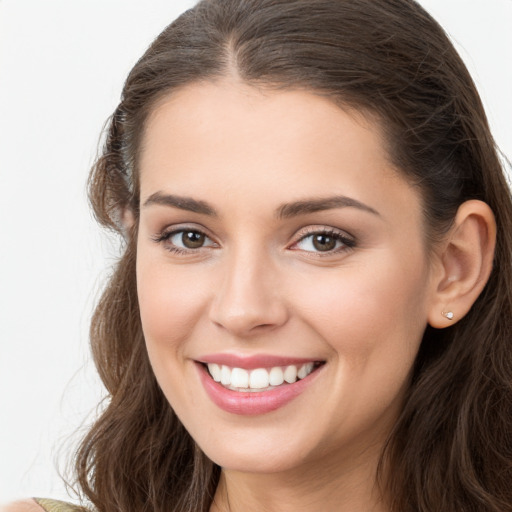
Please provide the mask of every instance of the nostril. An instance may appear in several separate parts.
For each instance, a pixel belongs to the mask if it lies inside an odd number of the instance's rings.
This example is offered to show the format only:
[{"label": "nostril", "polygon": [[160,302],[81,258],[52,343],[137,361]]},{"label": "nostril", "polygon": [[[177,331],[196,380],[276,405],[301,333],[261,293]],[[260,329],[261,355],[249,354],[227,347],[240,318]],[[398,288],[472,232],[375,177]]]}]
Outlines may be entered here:
[{"label": "nostril", "polygon": [[277,304],[265,306],[242,309],[241,307],[234,307],[229,311],[225,304],[213,309],[210,317],[213,323],[222,328],[238,336],[252,335],[272,330],[280,326],[284,325],[287,319],[287,314],[283,307],[282,310]]}]

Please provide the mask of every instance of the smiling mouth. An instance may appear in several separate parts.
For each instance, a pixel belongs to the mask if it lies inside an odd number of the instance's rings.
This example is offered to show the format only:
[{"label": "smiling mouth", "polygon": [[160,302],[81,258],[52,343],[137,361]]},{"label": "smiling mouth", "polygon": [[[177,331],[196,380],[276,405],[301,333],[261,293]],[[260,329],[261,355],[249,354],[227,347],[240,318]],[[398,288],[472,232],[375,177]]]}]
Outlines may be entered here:
[{"label": "smiling mouth", "polygon": [[287,386],[305,378],[325,363],[322,361],[313,361],[298,365],[277,366],[268,368],[256,368],[251,370],[212,363],[204,364],[211,378],[225,388],[233,391],[246,392],[257,392],[268,391],[283,386]]}]

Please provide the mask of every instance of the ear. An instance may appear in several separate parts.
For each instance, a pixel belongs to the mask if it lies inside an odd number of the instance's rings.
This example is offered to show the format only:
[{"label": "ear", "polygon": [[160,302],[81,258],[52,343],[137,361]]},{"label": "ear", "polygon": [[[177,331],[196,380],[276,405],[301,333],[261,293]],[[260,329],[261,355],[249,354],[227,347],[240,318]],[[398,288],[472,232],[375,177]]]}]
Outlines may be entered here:
[{"label": "ear", "polygon": [[125,207],[122,211],[120,215],[120,226],[122,230],[123,235],[125,239],[128,237],[135,223],[135,216],[131,208]]},{"label": "ear", "polygon": [[466,315],[482,291],[491,273],[494,254],[496,234],[496,222],[492,211],[486,203],[476,200],[471,200],[462,204],[459,208],[452,227],[436,253],[438,262],[433,273],[433,289],[434,297],[430,304],[428,321],[431,326],[437,328],[443,328],[452,325]]}]

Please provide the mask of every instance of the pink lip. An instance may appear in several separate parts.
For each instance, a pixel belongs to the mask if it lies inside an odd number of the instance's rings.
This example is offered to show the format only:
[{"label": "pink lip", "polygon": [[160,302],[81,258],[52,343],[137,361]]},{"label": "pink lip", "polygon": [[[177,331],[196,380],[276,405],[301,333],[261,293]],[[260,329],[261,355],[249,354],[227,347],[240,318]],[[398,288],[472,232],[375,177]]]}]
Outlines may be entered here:
[{"label": "pink lip", "polygon": [[[306,377],[292,384],[284,384],[269,391],[253,392],[240,392],[227,389],[213,380],[205,366],[198,362],[196,366],[198,369],[201,380],[206,392],[214,404],[225,411],[229,413],[240,415],[258,415],[268,413],[284,406],[305,391],[321,371],[322,367],[318,368]],[[269,366],[280,366],[280,364],[273,364]],[[254,367],[269,367],[260,365]]]},{"label": "pink lip", "polygon": [[297,365],[301,365],[310,362],[320,361],[321,360],[287,357],[277,356],[262,354],[247,356],[226,353],[224,354],[213,354],[207,355],[197,358],[197,361],[208,364],[209,363],[215,363],[221,365],[225,365],[234,368],[234,367],[246,369],[268,368],[280,366]]}]

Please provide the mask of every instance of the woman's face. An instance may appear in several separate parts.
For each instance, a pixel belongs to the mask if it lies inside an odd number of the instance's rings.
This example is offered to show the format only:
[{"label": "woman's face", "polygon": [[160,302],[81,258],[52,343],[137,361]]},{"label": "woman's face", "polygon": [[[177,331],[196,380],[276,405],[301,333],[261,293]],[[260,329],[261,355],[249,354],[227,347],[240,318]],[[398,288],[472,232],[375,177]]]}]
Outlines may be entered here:
[{"label": "woman's face", "polygon": [[325,467],[329,460],[357,460],[357,455],[377,453],[399,410],[426,323],[434,285],[426,252],[419,194],[392,168],[382,144],[378,126],[354,112],[348,113],[327,100],[305,91],[262,92],[229,80],[188,86],[159,103],[148,120],[141,157],[141,203],[137,253],[137,283],[142,323],[151,364],[163,392],[190,434],[212,460],[224,467],[243,471],[272,472],[318,466]]}]

